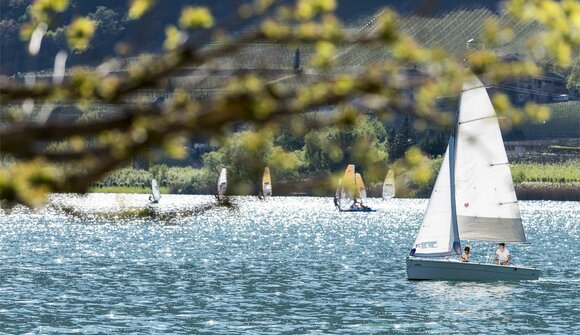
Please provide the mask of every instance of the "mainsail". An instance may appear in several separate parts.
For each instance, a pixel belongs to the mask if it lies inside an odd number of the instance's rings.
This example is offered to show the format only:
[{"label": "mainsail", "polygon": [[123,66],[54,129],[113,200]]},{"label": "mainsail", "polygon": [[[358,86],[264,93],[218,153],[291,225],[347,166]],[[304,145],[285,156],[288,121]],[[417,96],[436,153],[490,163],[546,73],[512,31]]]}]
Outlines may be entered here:
[{"label": "mainsail", "polygon": [[525,242],[525,237],[512,179],[497,117],[485,88],[479,79],[473,76],[463,87],[456,129],[450,140],[420,229],[411,253],[417,256],[438,256],[458,253],[459,239],[468,239],[488,241]]},{"label": "mainsail", "polygon": [[394,174],[393,170],[388,170],[388,172],[385,178],[383,185],[383,189],[382,196],[383,200],[387,199],[392,198],[395,196],[395,181]]},{"label": "mainsail", "polygon": [[221,172],[218,179],[217,186],[217,195],[218,199],[220,199],[225,195],[227,188],[227,172],[226,168],[222,168]]},{"label": "mainsail", "polygon": [[155,179],[152,179],[151,184],[151,191],[152,193],[150,199],[153,202],[157,203],[160,199],[161,197],[159,188],[157,183]]},{"label": "mainsail", "polygon": [[474,76],[464,84],[461,99],[457,130],[457,149],[456,158],[457,162],[455,175],[456,183],[457,214],[459,234],[462,239],[468,239],[488,241],[525,242],[526,240],[507,156],[503,142],[498,120],[487,92],[480,80]]},{"label": "mainsail", "polygon": [[264,197],[273,195],[272,194],[272,189],[270,172],[269,167],[265,167],[263,175],[262,185],[263,195]]}]

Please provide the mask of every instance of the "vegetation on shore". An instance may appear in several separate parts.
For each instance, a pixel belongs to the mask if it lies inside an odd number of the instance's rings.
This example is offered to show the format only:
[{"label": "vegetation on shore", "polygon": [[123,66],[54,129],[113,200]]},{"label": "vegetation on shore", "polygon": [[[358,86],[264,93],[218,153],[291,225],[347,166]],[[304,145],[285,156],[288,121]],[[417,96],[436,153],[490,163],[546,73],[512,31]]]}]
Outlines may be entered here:
[{"label": "vegetation on shore", "polygon": [[557,183],[535,182],[525,182],[515,185],[515,190],[519,200],[545,200],[568,201],[580,201],[580,183],[576,182],[572,183]]},{"label": "vegetation on shore", "polygon": [[[127,193],[150,193],[149,188],[138,185],[146,185],[151,178],[156,178],[162,184],[162,193],[209,194],[214,194],[218,172],[212,173],[205,168],[179,167],[170,167],[163,165],[155,165],[146,170],[139,170],[131,168],[125,168],[112,173],[96,187],[92,188],[90,192]],[[580,160],[554,164],[526,163],[517,163],[512,165],[512,174],[518,195],[523,200],[580,200]],[[335,186],[332,181],[344,171],[340,170],[335,171],[334,178],[332,173],[328,172],[317,171],[314,176],[289,179],[283,179],[284,174],[279,174],[276,170],[272,170],[274,195],[331,195]],[[423,183],[414,182],[407,172],[401,173],[397,176],[397,197],[412,197],[423,198],[428,197],[434,184],[441,161],[440,157],[436,159],[426,159],[423,163],[429,170],[427,180]],[[256,194],[261,178],[247,180],[242,189],[238,188],[236,194]],[[369,196],[380,196],[382,180],[368,178],[367,187]],[[286,175],[299,174],[299,168],[305,165],[299,164],[296,169],[285,171]],[[247,191],[248,186],[254,187],[255,192]],[[329,179],[316,179],[323,174]]]},{"label": "vegetation on shore", "polygon": [[[151,193],[151,187],[131,186],[102,186],[100,187],[93,187],[88,191],[91,193],[125,193],[142,194],[146,194]],[[169,189],[166,187],[160,187],[160,191],[163,195],[169,193]]]},{"label": "vegetation on shore", "polygon": [[516,184],[525,183],[537,182],[558,184],[571,183],[580,183],[580,160],[579,160],[555,164],[521,163],[512,164],[511,167],[513,179]]},{"label": "vegetation on shore", "polygon": [[[434,179],[437,152],[455,121],[439,98],[457,96],[465,79],[475,75],[496,86],[518,77],[540,77],[549,64],[574,80],[573,60],[578,59],[580,6],[574,0],[529,2],[510,0],[497,10],[461,10],[450,16],[438,11],[428,15],[398,15],[392,7],[377,11],[361,29],[351,29],[336,16],[337,0],[256,1],[241,4],[237,9],[208,0],[193,6],[184,0],[176,7],[149,0],[131,1],[120,11],[72,0],[10,1],[9,20],[1,18],[12,39],[19,35],[25,42],[17,53],[10,53],[13,69],[26,69],[27,75],[0,75],[2,133],[0,151],[11,163],[0,166],[0,198],[12,204],[41,205],[50,192],[84,193],[94,186],[145,187],[152,175],[175,193],[211,192],[217,169],[227,166],[233,194],[255,194],[264,166],[269,166],[280,184],[295,185],[305,184],[304,175],[325,193],[347,163],[355,163],[370,185],[379,185],[388,167],[395,168],[409,195],[421,196]],[[505,92],[491,97],[499,116],[508,120],[508,128],[530,121],[549,121],[550,108],[528,102],[523,106],[513,106]],[[70,122],[48,122],[54,110],[65,105],[84,108],[93,104],[107,105],[107,115]],[[163,166],[167,157],[174,160],[190,157],[187,151],[211,143],[216,150],[196,160],[194,169]],[[138,167],[153,165],[148,171],[128,172],[127,181],[107,180],[107,174],[131,163]],[[160,98],[159,92],[177,72],[190,81]],[[148,40],[129,27],[157,36],[153,55],[134,47]],[[435,40],[425,27],[452,33],[446,44]],[[36,63],[55,68],[51,76],[35,77]],[[158,27],[160,8],[174,10],[171,20]],[[399,122],[395,132],[383,126],[390,121]],[[451,22],[468,22],[467,27],[459,24],[448,30]],[[505,56],[518,53],[517,57],[507,63]],[[214,15],[226,11],[228,19]],[[427,134],[421,139],[410,131]],[[280,49],[278,54],[263,51]]]}]

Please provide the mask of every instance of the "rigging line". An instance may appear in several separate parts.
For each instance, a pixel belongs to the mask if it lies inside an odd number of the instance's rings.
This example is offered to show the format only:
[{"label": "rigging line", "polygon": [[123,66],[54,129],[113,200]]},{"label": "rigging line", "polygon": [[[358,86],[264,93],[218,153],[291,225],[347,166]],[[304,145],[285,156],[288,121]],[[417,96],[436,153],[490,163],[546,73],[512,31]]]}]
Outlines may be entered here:
[{"label": "rigging line", "polygon": [[496,88],[504,90],[508,90],[525,93],[535,94],[547,96],[558,96],[561,94],[557,93],[552,93],[536,90],[523,88],[519,88],[510,86],[502,85],[491,85],[488,87],[492,88]]},{"label": "rigging line", "polygon": [[503,205],[516,203],[519,201],[515,200],[517,201],[505,202],[500,202],[499,205]]},{"label": "rigging line", "polygon": [[521,93],[534,94],[542,96],[557,96],[561,94],[557,93],[551,93],[527,89],[508,87],[495,86],[493,87],[499,90],[512,91]]},{"label": "rigging line", "polygon": [[486,119],[494,118],[498,118],[497,116],[493,115],[492,116],[488,116],[474,119],[466,121],[460,122],[457,124],[461,125],[467,123],[478,121]]},{"label": "rigging line", "polygon": [[487,88],[483,85],[481,86],[473,87],[466,89],[462,90],[462,92],[465,92],[477,89],[484,88],[484,89]]},{"label": "rigging line", "polygon": [[496,166],[507,165],[511,164],[508,162],[504,162],[506,163],[497,163],[493,164],[495,163],[490,163],[490,166]]}]

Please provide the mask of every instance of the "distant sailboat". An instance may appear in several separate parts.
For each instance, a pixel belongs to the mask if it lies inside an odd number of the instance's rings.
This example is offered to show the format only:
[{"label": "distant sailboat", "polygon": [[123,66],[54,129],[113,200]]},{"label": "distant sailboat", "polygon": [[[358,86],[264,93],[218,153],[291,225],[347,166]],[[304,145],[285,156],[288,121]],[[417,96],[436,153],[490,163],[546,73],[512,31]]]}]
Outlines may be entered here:
[{"label": "distant sailboat", "polygon": [[386,176],[383,184],[382,199],[384,200],[392,198],[395,196],[395,181],[394,174],[393,170],[388,170],[388,172]]},{"label": "distant sailboat", "polygon": [[161,197],[159,188],[157,183],[155,179],[152,179],[151,184],[151,194],[149,197],[149,201],[152,203],[158,203]]},{"label": "distant sailboat", "polygon": [[335,203],[340,211],[351,212],[368,212],[373,210],[362,203],[366,199],[366,190],[361,175],[355,172],[355,164],[349,164],[346,169],[343,178],[339,181],[340,193],[337,187],[337,193],[335,196]]},{"label": "distant sailboat", "polygon": [[540,271],[534,268],[521,266],[505,266],[483,263],[460,262],[456,260],[432,258],[436,257],[457,255],[461,252],[460,239],[500,242],[525,242],[526,240],[506,153],[496,115],[485,88],[479,79],[473,76],[464,84],[460,102],[459,114],[455,130],[451,137],[420,229],[406,262],[408,279],[423,280],[534,280],[539,278]]},{"label": "distant sailboat", "polygon": [[224,200],[223,199],[227,190],[227,172],[226,168],[222,168],[222,169],[217,182],[217,190],[216,197],[218,201]]},{"label": "distant sailboat", "polygon": [[262,185],[262,195],[264,198],[267,197],[272,196],[272,189],[270,172],[269,167],[265,167],[263,174]]},{"label": "distant sailboat", "polygon": [[336,208],[340,210],[340,202],[342,187],[342,178],[340,178],[338,182],[335,194],[334,200],[334,204]]},{"label": "distant sailboat", "polygon": [[359,196],[361,200],[361,203],[367,199],[367,197],[366,188],[363,180],[361,175],[358,173],[356,173],[355,176],[356,185]]}]

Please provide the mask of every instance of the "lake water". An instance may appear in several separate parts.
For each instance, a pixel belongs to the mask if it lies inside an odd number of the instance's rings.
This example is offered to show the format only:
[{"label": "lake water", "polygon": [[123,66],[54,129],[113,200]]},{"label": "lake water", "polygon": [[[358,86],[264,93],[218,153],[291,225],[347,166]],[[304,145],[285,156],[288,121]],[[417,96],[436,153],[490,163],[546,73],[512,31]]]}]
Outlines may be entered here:
[{"label": "lake water", "polygon": [[[238,208],[233,210],[212,206],[213,197],[166,195],[154,210],[165,214],[155,219],[122,219],[106,214],[147,206],[147,195],[92,194],[84,197],[64,195],[52,196],[50,207],[33,212],[20,208],[0,213],[0,332],[9,334],[120,333],[312,334],[495,333],[554,333],[567,334],[580,333],[580,239],[580,202],[520,202],[529,245],[507,245],[517,262],[540,268],[543,272],[539,281],[478,283],[468,282],[413,282],[406,279],[405,258],[418,230],[427,201],[399,199],[384,202],[372,199],[368,203],[378,211],[371,213],[339,213],[334,210],[331,198],[276,197],[264,202],[248,197],[233,198]],[[473,258],[483,260],[491,249],[489,244],[472,243]]]}]

